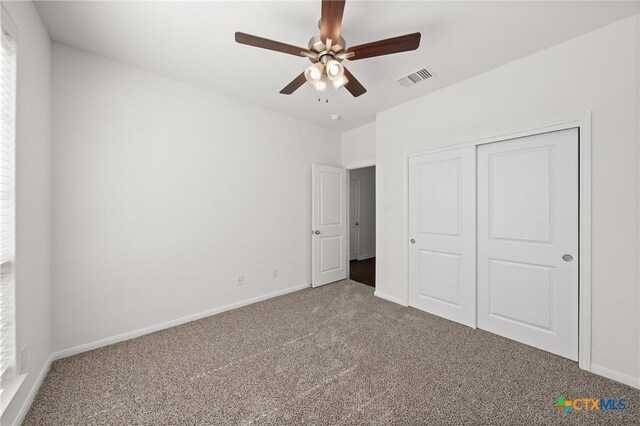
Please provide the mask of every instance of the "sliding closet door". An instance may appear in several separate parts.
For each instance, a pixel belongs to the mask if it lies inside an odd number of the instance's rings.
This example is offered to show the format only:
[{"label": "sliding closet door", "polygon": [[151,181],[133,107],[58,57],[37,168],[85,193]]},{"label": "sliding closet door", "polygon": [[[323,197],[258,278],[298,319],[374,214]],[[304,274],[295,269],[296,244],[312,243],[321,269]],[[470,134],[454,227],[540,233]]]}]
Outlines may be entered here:
[{"label": "sliding closet door", "polygon": [[473,327],[476,321],[475,238],[475,147],[471,147],[413,157],[409,161],[409,304],[424,311]]},{"label": "sliding closet door", "polygon": [[578,129],[570,129],[479,146],[477,152],[478,181],[478,327],[483,329],[573,360],[578,357]]}]

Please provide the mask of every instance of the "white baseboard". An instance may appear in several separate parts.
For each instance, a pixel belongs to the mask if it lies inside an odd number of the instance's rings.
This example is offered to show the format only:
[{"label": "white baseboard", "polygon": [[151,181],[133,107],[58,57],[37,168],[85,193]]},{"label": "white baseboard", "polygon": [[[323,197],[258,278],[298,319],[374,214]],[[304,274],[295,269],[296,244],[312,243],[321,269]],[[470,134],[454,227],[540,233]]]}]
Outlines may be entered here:
[{"label": "white baseboard", "polygon": [[640,378],[629,375],[592,363],[591,366],[591,372],[616,381],[635,388],[640,389]]},{"label": "white baseboard", "polygon": [[374,290],[374,296],[381,298],[394,303],[399,304],[403,306],[408,306],[408,303],[402,299],[379,292],[381,291],[376,290],[375,292]]},{"label": "white baseboard", "polygon": [[46,361],[28,395],[17,415],[15,425],[21,425],[29,410],[32,404],[34,399],[38,392],[46,376],[49,371],[51,365],[54,360],[54,356],[55,355],[51,354]]},{"label": "white baseboard", "polygon": [[374,253],[370,254],[367,254],[359,256],[358,256],[357,260],[363,260],[375,257],[377,255]]},{"label": "white baseboard", "polygon": [[169,328],[234,309],[297,291],[310,287],[310,283],[306,283],[285,289],[273,292],[242,301],[233,303],[206,311],[161,323],[107,338],[74,347],[58,351],[52,354],[53,360],[60,359],[116,343],[134,338],[157,331]]},{"label": "white baseboard", "polygon": [[144,328],[97,341],[52,353],[47,360],[21,408],[16,418],[16,424],[19,425],[23,422],[50,368],[53,361],[73,355],[133,338],[156,331],[172,327],[206,317],[255,303],[275,297],[304,289],[311,286],[307,283],[259,296],[246,300],[234,303],[196,314],[180,318]]}]

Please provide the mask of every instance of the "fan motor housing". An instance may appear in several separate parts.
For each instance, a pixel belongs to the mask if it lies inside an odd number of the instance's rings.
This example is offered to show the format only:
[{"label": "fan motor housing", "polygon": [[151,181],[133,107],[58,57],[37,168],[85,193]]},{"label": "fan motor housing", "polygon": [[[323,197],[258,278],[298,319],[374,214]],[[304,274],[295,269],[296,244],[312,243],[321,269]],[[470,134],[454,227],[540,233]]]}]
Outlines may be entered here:
[{"label": "fan motor housing", "polygon": [[338,43],[333,42],[331,49],[327,50],[325,44],[321,40],[321,35],[316,35],[310,39],[308,45],[309,50],[318,54],[318,59],[309,58],[311,62],[319,62],[326,63],[328,60],[333,59],[342,62],[343,59],[337,59],[336,55],[343,52],[346,47],[346,43],[343,37],[339,36]]}]

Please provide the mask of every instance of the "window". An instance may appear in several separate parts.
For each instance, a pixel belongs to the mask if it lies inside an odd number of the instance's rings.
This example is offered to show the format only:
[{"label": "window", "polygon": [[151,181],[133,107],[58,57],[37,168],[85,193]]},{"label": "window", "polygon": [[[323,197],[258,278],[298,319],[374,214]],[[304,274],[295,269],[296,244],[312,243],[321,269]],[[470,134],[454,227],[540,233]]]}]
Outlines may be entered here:
[{"label": "window", "polygon": [[16,85],[16,44],[12,35],[12,26],[4,9],[2,9],[2,22],[0,60],[0,193],[0,376],[4,379],[17,373],[16,368],[15,293],[15,137]]}]

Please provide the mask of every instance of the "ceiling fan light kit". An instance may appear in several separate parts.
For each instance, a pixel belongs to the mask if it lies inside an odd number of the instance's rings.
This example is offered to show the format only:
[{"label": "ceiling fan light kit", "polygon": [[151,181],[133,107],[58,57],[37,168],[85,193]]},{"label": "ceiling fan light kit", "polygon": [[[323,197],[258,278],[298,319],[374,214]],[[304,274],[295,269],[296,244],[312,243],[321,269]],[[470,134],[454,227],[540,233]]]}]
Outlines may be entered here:
[{"label": "ceiling fan light kit", "polygon": [[331,80],[333,86],[336,90],[345,85],[348,81],[344,75],[344,68],[340,62],[344,59],[337,59],[336,52],[343,53],[345,43],[343,38],[339,37],[338,43],[334,44],[332,38],[326,38],[325,44],[321,40],[321,36],[318,35],[311,38],[308,44],[311,55],[302,55],[309,58],[312,63],[305,71],[305,78],[310,83],[319,91],[326,91],[327,83],[326,79]]},{"label": "ceiling fan light kit", "polygon": [[348,83],[348,79],[343,75],[336,79],[333,79],[332,84],[334,88],[336,90],[342,87]]},{"label": "ceiling fan light kit", "polygon": [[325,66],[328,77],[333,81],[334,81],[340,78],[344,75],[344,68],[340,62],[336,60],[332,59],[333,60],[329,60]]},{"label": "ceiling fan light kit", "polygon": [[340,34],[345,4],[345,0],[322,0],[321,17],[319,22],[320,34],[312,37],[309,42],[307,49],[239,32],[235,32],[235,40],[239,43],[289,54],[308,58],[313,64],[308,67],[290,83],[279,92],[289,96],[306,82],[312,84],[316,90],[323,92],[328,86],[327,80],[331,81],[333,86],[336,90],[344,86],[355,98],[367,92],[364,86],[340,63],[346,59],[351,61],[414,50],[420,46],[421,33],[415,33],[360,45],[348,48],[344,39]]},{"label": "ceiling fan light kit", "polygon": [[313,64],[308,67],[307,68],[304,73],[305,78],[308,82],[313,83],[317,82],[321,80],[324,72],[324,68],[323,64],[318,62],[318,63]]},{"label": "ceiling fan light kit", "polygon": [[318,91],[321,92],[322,92],[326,91],[327,85],[326,80],[323,78],[313,83],[314,88]]}]

